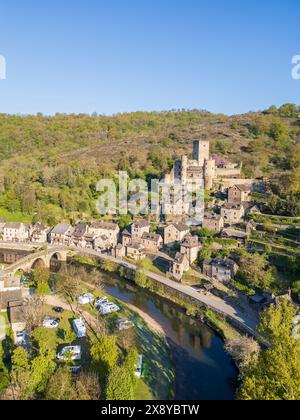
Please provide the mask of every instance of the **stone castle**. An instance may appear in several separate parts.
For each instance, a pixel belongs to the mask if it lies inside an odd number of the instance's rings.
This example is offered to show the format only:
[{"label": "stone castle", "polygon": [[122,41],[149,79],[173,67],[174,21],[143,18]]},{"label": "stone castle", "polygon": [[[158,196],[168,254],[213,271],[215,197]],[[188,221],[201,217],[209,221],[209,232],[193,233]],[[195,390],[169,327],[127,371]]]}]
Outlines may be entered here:
[{"label": "stone castle", "polygon": [[[193,142],[193,159],[191,160],[186,156],[182,156],[182,158],[176,162],[171,173],[165,177],[165,182],[171,184],[180,182],[180,183],[184,184],[189,180],[204,186],[206,190],[210,190],[217,185],[227,188],[239,183],[241,177],[242,166],[228,162],[221,157],[210,155],[210,140],[198,140]],[[242,179],[243,184],[247,180]],[[252,180],[248,180],[251,184]]]}]

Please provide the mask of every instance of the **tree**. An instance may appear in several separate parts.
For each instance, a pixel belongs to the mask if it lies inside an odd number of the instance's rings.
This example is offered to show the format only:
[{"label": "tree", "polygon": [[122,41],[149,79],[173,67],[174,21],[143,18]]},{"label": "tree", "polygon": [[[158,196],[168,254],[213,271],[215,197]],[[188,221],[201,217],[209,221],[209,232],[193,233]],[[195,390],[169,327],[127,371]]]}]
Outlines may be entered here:
[{"label": "tree", "polygon": [[239,277],[244,281],[251,287],[256,287],[260,288],[265,289],[269,288],[276,280],[276,270],[270,268],[266,259],[265,255],[255,254],[247,254],[240,257],[238,277]]},{"label": "tree", "polygon": [[225,346],[226,350],[231,356],[235,361],[241,370],[243,371],[252,363],[256,363],[257,359],[260,352],[260,347],[258,343],[252,338],[245,336],[238,336],[238,337],[227,341]]},{"label": "tree", "polygon": [[37,353],[41,355],[46,355],[50,353],[51,351],[55,356],[57,345],[57,337],[56,332],[55,330],[47,329],[43,327],[38,327],[40,328],[35,329],[32,334],[31,337],[33,344],[33,346]]},{"label": "tree", "polygon": [[150,283],[149,284],[148,276],[148,272],[151,268],[151,262],[146,258],[138,263],[137,265],[137,269],[135,275],[135,282],[139,287],[144,288],[148,288]]},{"label": "tree", "polygon": [[40,297],[34,296],[29,299],[26,300],[24,306],[24,314],[26,322],[26,328],[31,331],[32,330],[43,322],[45,315],[44,301]]},{"label": "tree", "polygon": [[45,296],[51,294],[51,291],[48,283],[50,275],[50,274],[49,270],[41,267],[40,267],[35,270],[34,271],[34,280],[37,286],[36,292],[37,296]]},{"label": "tree", "polygon": [[112,401],[120,401],[124,400],[129,401],[134,399],[134,389],[131,377],[128,373],[127,367],[115,367],[111,372],[109,376],[106,394],[106,399]]},{"label": "tree", "polygon": [[101,263],[101,269],[109,273],[113,273],[117,271],[117,265],[113,262],[109,260],[106,260]]},{"label": "tree", "polygon": [[81,373],[76,383],[76,388],[77,400],[90,401],[96,401],[100,400],[101,396],[101,390],[99,382],[99,375],[95,372],[91,371],[89,372],[85,372]]},{"label": "tree", "polygon": [[77,393],[72,379],[72,375],[69,367],[59,367],[56,371],[51,377],[48,382],[45,394],[45,399],[47,400],[66,401],[77,400]]},{"label": "tree", "polygon": [[100,336],[98,339],[98,337],[93,340],[90,351],[93,362],[96,369],[99,373],[102,380],[105,382],[109,373],[116,365],[118,360],[119,354],[115,336]]},{"label": "tree", "polygon": [[239,392],[239,398],[243,400],[300,400],[300,340],[295,340],[292,335],[293,325],[293,319],[297,311],[294,305],[284,298],[278,303],[263,313],[259,331],[263,339],[268,343],[269,347],[261,352],[256,362],[251,363],[247,369],[242,373],[242,377],[243,384]]},{"label": "tree", "polygon": [[80,293],[80,286],[82,279],[81,274],[86,275],[85,269],[80,269],[74,266],[64,266],[59,273],[57,285],[58,292],[62,294],[66,299],[72,302],[76,300]]}]

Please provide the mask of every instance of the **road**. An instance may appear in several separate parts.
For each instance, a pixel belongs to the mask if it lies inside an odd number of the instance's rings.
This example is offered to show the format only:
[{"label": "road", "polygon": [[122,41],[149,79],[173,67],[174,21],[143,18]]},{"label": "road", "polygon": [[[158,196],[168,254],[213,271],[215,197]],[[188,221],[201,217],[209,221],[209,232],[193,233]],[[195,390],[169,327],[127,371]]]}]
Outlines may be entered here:
[{"label": "road", "polygon": [[[207,295],[192,288],[192,287],[178,283],[156,273],[148,272],[149,278],[174,290],[180,292],[211,309],[225,316],[233,321],[253,335],[254,334],[259,322],[259,316],[253,311],[242,310],[240,305],[232,303],[233,302],[228,303],[221,299],[211,294]],[[109,260],[121,267],[124,267],[136,271],[138,266],[123,260],[114,258],[89,249],[69,247],[48,246],[47,251],[43,251],[43,253],[50,253],[58,251],[66,251],[85,256],[98,258],[104,260]],[[23,258],[14,265],[22,264]],[[32,254],[33,259],[39,254]],[[19,249],[22,248],[22,244],[18,244]],[[26,260],[31,257],[27,255]],[[10,270],[9,266],[6,270]]]},{"label": "road", "polygon": [[[252,311],[247,313],[237,305],[227,303],[223,300],[211,294],[207,295],[194,289],[193,288],[171,280],[161,275],[152,272],[148,272],[149,278],[158,282],[172,289],[180,292],[194,299],[200,303],[217,312],[230,318],[246,329],[249,329],[249,333],[254,334],[259,322],[259,316]],[[87,255],[104,259],[108,259],[120,266],[131,269],[135,271],[137,270],[137,266],[126,261],[102,255],[92,250],[84,249],[79,253]]]}]

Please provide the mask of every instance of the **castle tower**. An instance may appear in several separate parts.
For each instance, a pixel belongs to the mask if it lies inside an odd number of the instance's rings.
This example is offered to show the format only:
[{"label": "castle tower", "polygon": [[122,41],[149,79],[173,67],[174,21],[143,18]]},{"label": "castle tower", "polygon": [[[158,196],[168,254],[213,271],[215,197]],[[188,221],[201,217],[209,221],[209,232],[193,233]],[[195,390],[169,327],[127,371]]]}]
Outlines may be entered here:
[{"label": "castle tower", "polygon": [[184,183],[186,183],[188,178],[188,160],[187,156],[183,156],[182,158],[181,165],[181,181]]},{"label": "castle tower", "polygon": [[193,142],[193,159],[198,162],[199,166],[203,167],[205,162],[205,161],[210,159],[210,144],[209,140],[198,140]]},{"label": "castle tower", "polygon": [[214,180],[216,177],[216,161],[212,159],[208,160],[206,160],[204,166],[204,172],[205,188],[206,190],[210,190],[213,188],[213,184]]}]

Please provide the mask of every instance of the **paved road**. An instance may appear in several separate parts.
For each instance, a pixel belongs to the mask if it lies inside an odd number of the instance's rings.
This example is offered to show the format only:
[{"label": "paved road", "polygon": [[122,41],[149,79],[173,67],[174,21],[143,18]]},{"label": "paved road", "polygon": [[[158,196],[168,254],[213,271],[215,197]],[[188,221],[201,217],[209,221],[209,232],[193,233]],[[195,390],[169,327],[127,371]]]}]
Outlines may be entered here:
[{"label": "paved road", "polygon": [[[259,322],[259,318],[257,314],[253,312],[242,310],[238,304],[228,303],[210,294],[206,295],[193,289],[192,287],[184,285],[168,279],[161,275],[151,272],[148,273],[149,278],[169,287],[174,290],[178,291],[194,299],[200,303],[205,305],[215,311],[229,318],[234,321],[252,334],[255,334],[255,330]],[[56,246],[54,247],[48,246],[48,253],[59,250],[70,251],[79,254],[99,258],[103,260],[107,259],[115,263],[120,266],[131,269],[135,271],[137,270],[137,266],[131,263],[118,259],[107,256],[93,250],[69,247],[60,247]],[[38,254],[32,254],[33,259]],[[22,264],[22,259],[16,264]],[[31,258],[27,256],[25,259]],[[19,243],[19,249],[21,246]]]},{"label": "paved road", "polygon": [[[230,304],[213,295],[206,295],[203,293],[197,291],[191,287],[178,283],[158,274],[152,272],[148,272],[148,277],[173,289],[183,293],[188,296],[196,300],[210,308],[226,316],[231,318],[246,329],[249,329],[249,332],[254,333],[259,323],[259,317],[252,311],[248,314],[236,305]],[[131,263],[118,259],[101,255],[101,258],[110,260],[123,267],[131,269],[135,271],[137,270],[137,266]],[[82,250],[82,254],[99,257],[99,253],[91,250]]]}]

